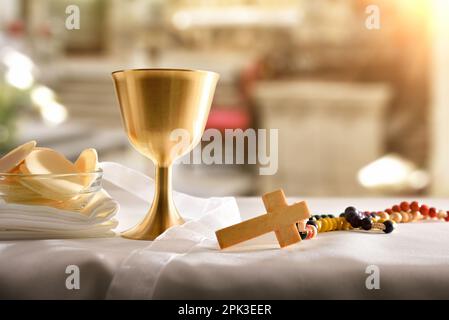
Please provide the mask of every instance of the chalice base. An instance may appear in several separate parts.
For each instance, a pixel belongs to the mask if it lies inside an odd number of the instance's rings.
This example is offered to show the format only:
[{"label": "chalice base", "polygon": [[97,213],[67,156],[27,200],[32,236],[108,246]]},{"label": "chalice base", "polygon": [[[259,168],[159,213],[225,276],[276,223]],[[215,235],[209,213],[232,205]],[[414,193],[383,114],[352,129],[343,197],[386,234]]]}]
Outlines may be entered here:
[{"label": "chalice base", "polygon": [[130,229],[121,233],[121,236],[128,239],[139,240],[154,240],[161,234],[169,228],[176,225],[180,225],[184,223],[184,221],[177,211],[175,207],[169,208],[171,209],[165,208],[166,209],[160,208],[151,208],[149,212],[142,222]]}]

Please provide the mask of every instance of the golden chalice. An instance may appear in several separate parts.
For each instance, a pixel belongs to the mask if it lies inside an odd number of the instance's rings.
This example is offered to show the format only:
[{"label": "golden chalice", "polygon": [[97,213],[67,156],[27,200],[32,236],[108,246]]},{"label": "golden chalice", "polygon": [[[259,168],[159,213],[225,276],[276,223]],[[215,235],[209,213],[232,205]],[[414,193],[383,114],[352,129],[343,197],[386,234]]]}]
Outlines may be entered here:
[{"label": "golden chalice", "polygon": [[[148,213],[141,223],[123,233],[123,237],[132,239],[153,240],[171,226],[180,224],[184,222],[178,212],[172,199],[171,168],[175,159],[191,151],[200,140],[203,134],[219,75],[213,72],[176,69],[135,69],[112,72],[112,75],[125,129],[132,145],[141,153],[152,160],[156,166],[155,177],[155,193],[152,205]],[[188,142],[183,148],[179,148],[179,141],[174,140],[172,133],[180,129],[188,134]]]}]

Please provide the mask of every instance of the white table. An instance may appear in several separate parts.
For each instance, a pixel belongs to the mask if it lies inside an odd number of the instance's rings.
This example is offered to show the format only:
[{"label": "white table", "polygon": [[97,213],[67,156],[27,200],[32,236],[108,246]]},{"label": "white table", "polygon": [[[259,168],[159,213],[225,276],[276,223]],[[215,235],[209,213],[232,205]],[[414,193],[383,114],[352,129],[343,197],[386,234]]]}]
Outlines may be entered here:
[{"label": "white table", "polygon": [[[272,298],[276,299],[293,298],[327,298],[331,299],[374,298],[449,298],[449,223],[439,222],[424,222],[420,223],[401,224],[392,234],[368,234],[360,232],[332,232],[320,234],[316,239],[305,241],[282,250],[276,248],[275,236],[270,234],[252,241],[246,246],[223,252],[213,249],[187,251],[174,255],[157,278],[152,298]],[[133,296],[136,279],[118,283],[116,278],[118,273],[122,279],[133,275],[134,270],[124,262],[131,252],[144,255],[149,259],[159,259],[157,249],[148,250],[151,242],[127,240],[119,237],[106,239],[11,241],[0,242],[0,298],[45,298],[80,299],[127,298]],[[337,213],[350,204],[364,208],[380,209],[396,203],[398,199],[308,199],[309,206],[316,213]],[[264,212],[261,199],[240,197],[237,201],[244,218]],[[68,290],[65,285],[68,276],[65,272],[68,264],[80,267],[80,290]],[[366,268],[371,265],[378,266],[380,273],[380,290],[368,290],[365,285],[367,276]],[[449,200],[425,200],[440,208],[449,208]],[[130,200],[129,206],[142,211],[140,200]],[[146,278],[143,274],[141,283],[145,284]],[[133,219],[127,223],[134,223]]]}]

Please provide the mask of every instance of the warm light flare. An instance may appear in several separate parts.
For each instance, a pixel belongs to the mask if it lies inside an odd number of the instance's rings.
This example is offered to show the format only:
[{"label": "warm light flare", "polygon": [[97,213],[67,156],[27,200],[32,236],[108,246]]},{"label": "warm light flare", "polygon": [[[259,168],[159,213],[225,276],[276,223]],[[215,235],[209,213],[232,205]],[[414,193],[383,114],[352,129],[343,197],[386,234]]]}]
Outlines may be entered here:
[{"label": "warm light flare", "polygon": [[428,183],[428,175],[424,172],[416,168],[414,164],[396,155],[392,154],[393,155],[387,155],[369,164],[360,170],[358,175],[358,179],[361,185],[367,188],[374,188],[391,187],[395,188],[406,187],[410,187],[416,189],[424,188]]},{"label": "warm light flare", "polygon": [[55,101],[55,95],[53,91],[49,88],[45,86],[39,86],[35,88],[34,88],[31,93],[31,98],[34,104],[38,106],[43,106],[47,104]]},{"label": "warm light flare", "polygon": [[66,108],[62,105],[54,101],[53,101],[40,108],[41,115],[45,121],[49,124],[53,125],[57,125],[63,123],[67,118],[68,114]]},{"label": "warm light flare", "polygon": [[15,68],[8,70],[5,75],[5,79],[9,85],[21,90],[26,90],[30,88],[33,84],[34,82],[34,77],[29,71]]},{"label": "warm light flare", "polygon": [[8,84],[21,90],[27,90],[32,86],[34,82],[33,72],[34,65],[31,59],[25,55],[19,52],[12,49],[6,49],[2,55],[1,59],[3,63],[7,68],[5,75],[5,79]]},{"label": "warm light flare", "polygon": [[301,19],[300,12],[295,8],[267,9],[262,9],[243,6],[236,6],[217,9],[211,8],[204,8],[180,10],[173,15],[172,20],[173,24],[179,29],[187,29],[191,27],[229,26],[242,25],[264,25],[284,27],[290,27],[298,24]]},{"label": "warm light flare", "polygon": [[56,101],[54,92],[49,88],[45,86],[38,86],[31,91],[31,98],[34,104],[38,107],[42,117],[44,121],[51,125],[58,125],[62,123],[67,119],[68,115],[66,107]]},{"label": "warm light flare", "polygon": [[17,51],[13,50],[7,50],[3,58],[3,62],[8,68],[13,69],[19,69],[23,70],[30,71],[33,69],[34,65],[31,59],[25,55]]}]

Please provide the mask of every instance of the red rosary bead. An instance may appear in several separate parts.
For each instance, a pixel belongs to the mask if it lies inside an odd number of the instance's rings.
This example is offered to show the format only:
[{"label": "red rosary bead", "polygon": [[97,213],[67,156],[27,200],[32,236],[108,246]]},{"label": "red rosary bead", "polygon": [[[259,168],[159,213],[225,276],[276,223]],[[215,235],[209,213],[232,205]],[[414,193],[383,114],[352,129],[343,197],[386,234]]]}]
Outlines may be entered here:
[{"label": "red rosary bead", "polygon": [[410,206],[408,202],[404,201],[400,203],[400,209],[403,211],[408,212],[410,208]]},{"label": "red rosary bead", "polygon": [[432,207],[429,209],[429,215],[431,218],[435,218],[437,215],[437,213],[436,208]]},{"label": "red rosary bead", "polygon": [[429,210],[427,206],[426,205],[422,205],[419,210],[420,212],[423,216],[427,216],[429,214]]},{"label": "red rosary bead", "polygon": [[414,212],[419,211],[420,208],[418,203],[417,201],[413,201],[410,205],[410,209]]},{"label": "red rosary bead", "polygon": [[398,205],[394,205],[392,208],[393,211],[396,212],[400,212],[401,210],[401,209]]}]

